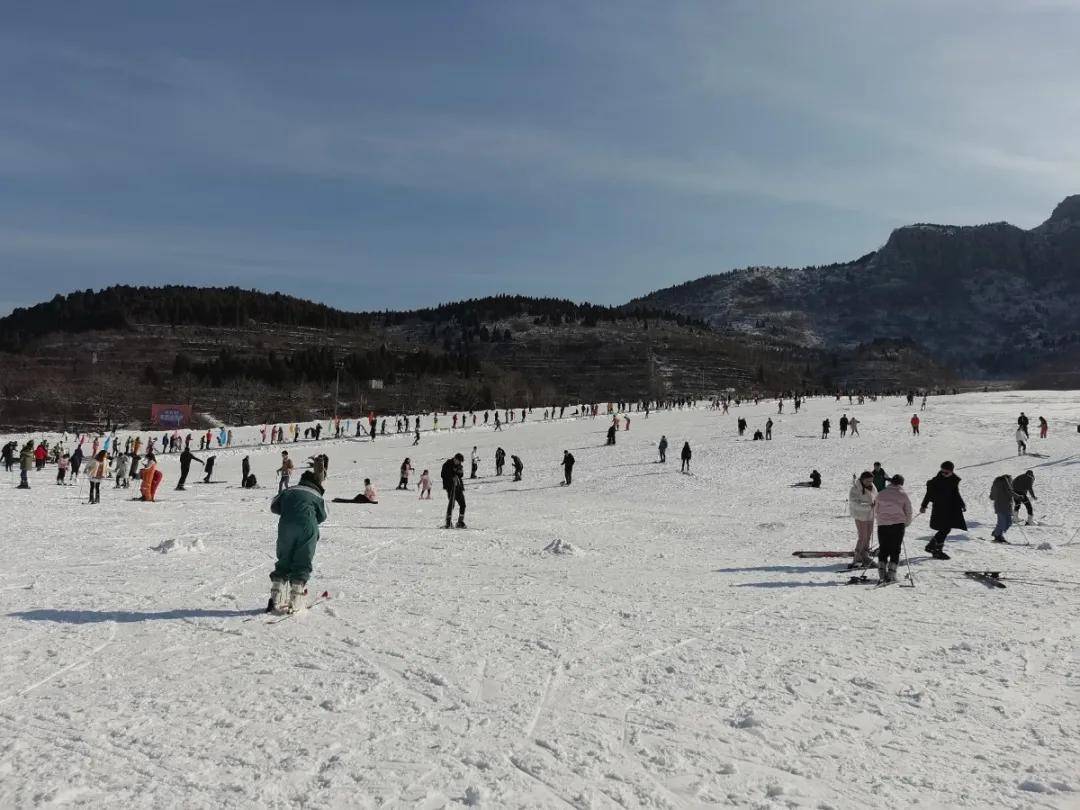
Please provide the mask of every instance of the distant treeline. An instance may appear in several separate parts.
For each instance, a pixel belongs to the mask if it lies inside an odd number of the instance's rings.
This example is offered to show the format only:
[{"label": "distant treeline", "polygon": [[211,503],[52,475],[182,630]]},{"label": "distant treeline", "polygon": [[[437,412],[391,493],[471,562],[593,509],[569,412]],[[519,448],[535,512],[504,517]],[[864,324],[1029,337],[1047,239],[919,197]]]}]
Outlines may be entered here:
[{"label": "distant treeline", "polygon": [[0,350],[19,351],[36,338],[56,332],[78,333],[92,330],[125,329],[135,324],[165,324],[178,326],[243,327],[252,322],[327,330],[364,330],[418,320],[427,324],[456,323],[467,333],[477,333],[484,324],[528,315],[545,325],[580,324],[590,327],[600,322],[633,319],[667,321],[684,326],[707,328],[703,322],[653,309],[626,309],[575,303],[567,300],[506,295],[451,303],[414,311],[352,313],[280,293],[268,293],[237,288],[206,288],[186,286],[149,287],[120,285],[97,291],[90,290],[55,296],[51,301],[26,308],[19,308],[0,321]]}]

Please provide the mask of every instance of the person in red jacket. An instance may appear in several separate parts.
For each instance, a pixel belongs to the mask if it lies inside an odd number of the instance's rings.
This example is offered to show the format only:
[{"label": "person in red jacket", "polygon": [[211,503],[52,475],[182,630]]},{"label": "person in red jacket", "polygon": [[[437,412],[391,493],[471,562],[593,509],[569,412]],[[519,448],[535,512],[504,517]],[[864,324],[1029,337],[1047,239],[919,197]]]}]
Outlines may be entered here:
[{"label": "person in red jacket", "polygon": [[912,429],[913,435],[919,435],[920,420],[918,414],[913,414],[913,415],[910,421]]}]

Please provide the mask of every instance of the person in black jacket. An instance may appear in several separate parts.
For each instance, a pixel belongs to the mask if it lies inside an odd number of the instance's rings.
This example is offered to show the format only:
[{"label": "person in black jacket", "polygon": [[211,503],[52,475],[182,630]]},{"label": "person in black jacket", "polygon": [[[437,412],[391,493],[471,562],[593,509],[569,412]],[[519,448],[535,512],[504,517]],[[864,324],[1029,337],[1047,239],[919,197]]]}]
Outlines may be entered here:
[{"label": "person in black jacket", "polygon": [[464,458],[462,454],[458,453],[443,464],[441,471],[443,487],[447,494],[448,498],[445,527],[449,529],[452,525],[452,515],[455,501],[458,505],[459,509],[457,528],[466,528],[464,517],[466,505],[464,494],[464,470],[463,466]]},{"label": "person in black jacket", "polygon": [[564,450],[564,454],[562,462],[562,466],[564,467],[564,479],[563,486],[570,486],[572,482],[573,467],[575,463],[575,457],[568,451]]},{"label": "person in black jacket", "polygon": [[503,470],[505,463],[506,454],[504,448],[498,447],[495,452],[495,463],[496,475],[500,476],[503,474]]},{"label": "person in black jacket", "polygon": [[688,473],[690,470],[690,463],[692,455],[692,452],[688,441],[685,441],[681,453],[681,472]]},{"label": "person in black jacket", "polygon": [[1023,411],[1017,419],[1018,428],[1022,430],[1025,436],[1029,438],[1029,419]]},{"label": "person in black jacket", "polygon": [[966,530],[967,526],[964,516],[966,505],[959,491],[960,478],[954,474],[954,465],[950,460],[942,463],[939,473],[926,483],[926,492],[919,511],[925,514],[928,504],[933,504],[929,526],[937,532],[927,545],[926,550],[936,559],[946,560],[951,558],[943,551],[944,541],[952,529]]},{"label": "person in black jacket", "polygon": [[513,480],[517,482],[522,480],[523,462],[517,455],[511,455],[512,466],[514,475]]},{"label": "person in black jacket", "polygon": [[204,462],[194,455],[187,446],[181,453],[179,458],[180,464],[180,477],[175,489],[181,491],[185,490],[185,484],[193,460],[203,466]]},{"label": "person in black jacket", "polygon": [[616,427],[614,423],[608,428],[607,435],[607,445],[616,445],[616,440],[615,434],[616,432]]},{"label": "person in black jacket", "polygon": [[822,439],[826,439],[828,437],[830,429],[830,421],[827,417],[822,423]]},{"label": "person in black jacket", "polygon": [[250,473],[250,461],[249,456],[245,456],[242,461],[242,482],[241,484],[242,488],[248,488],[248,480]]},{"label": "person in black jacket", "polygon": [[1030,469],[1012,480],[1012,485],[1014,495],[1013,499],[1014,503],[1013,507],[1017,518],[1022,505],[1026,508],[1027,516],[1026,525],[1034,525],[1033,508],[1030,500],[1038,500],[1033,490],[1034,474]]}]

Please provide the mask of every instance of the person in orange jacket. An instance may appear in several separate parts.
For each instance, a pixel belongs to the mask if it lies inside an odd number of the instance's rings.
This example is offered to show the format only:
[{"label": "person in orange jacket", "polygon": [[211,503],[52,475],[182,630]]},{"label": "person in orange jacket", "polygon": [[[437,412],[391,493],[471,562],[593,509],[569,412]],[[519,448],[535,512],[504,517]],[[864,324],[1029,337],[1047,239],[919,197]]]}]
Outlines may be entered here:
[{"label": "person in orange jacket", "polygon": [[153,502],[156,496],[156,492],[160,484],[163,479],[163,475],[157,467],[155,456],[147,456],[146,467],[140,472],[141,482],[140,490],[142,500]]}]

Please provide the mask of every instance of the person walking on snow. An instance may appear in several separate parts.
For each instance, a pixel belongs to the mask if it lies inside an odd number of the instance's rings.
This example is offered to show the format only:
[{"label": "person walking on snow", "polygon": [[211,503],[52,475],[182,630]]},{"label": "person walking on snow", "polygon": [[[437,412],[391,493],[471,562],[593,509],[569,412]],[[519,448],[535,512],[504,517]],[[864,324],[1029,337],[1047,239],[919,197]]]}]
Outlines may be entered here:
[{"label": "person walking on snow", "polygon": [[857,480],[853,482],[849,495],[849,511],[856,524],[857,534],[857,541],[853,557],[852,567],[867,566],[873,565],[869,550],[874,528],[875,505],[877,492],[873,484],[873,474],[867,470],[861,474]]},{"label": "person walking on snow", "polygon": [[322,483],[314,471],[304,471],[297,486],[285,488],[271,501],[270,512],[279,516],[276,547],[276,566],[270,575],[271,592],[266,612],[295,613],[303,609],[307,583],[312,571],[313,560],[320,534],[319,526],[328,518]]},{"label": "person walking on snow", "polygon": [[874,462],[873,467],[872,474],[875,487],[879,493],[885,488],[888,475],[882,466],[880,462]]},{"label": "person walking on snow", "polygon": [[876,505],[878,544],[878,560],[879,582],[895,582],[905,530],[914,517],[910,500],[903,488],[904,480],[903,475],[894,475],[889,481],[889,486],[878,493]]},{"label": "person walking on snow", "polygon": [[496,475],[499,476],[503,475],[506,454],[504,448],[498,447],[495,452],[495,463]]},{"label": "person walking on snow", "polygon": [[658,446],[659,458],[659,463],[666,463],[666,452],[668,445],[666,435],[662,435],[661,439]]},{"label": "person walking on snow", "polygon": [[477,478],[477,472],[480,461],[480,458],[476,446],[474,446],[471,455],[471,466],[470,479],[474,479]]},{"label": "person walking on snow", "polygon": [[400,467],[400,472],[399,483],[397,487],[398,490],[408,490],[410,473],[414,471],[414,468],[412,467],[410,458],[406,457]]},{"label": "person walking on snow", "polygon": [[1031,500],[1038,500],[1033,490],[1034,474],[1030,469],[1012,479],[1012,487],[1014,494],[1013,512],[1018,519],[1021,506],[1025,506],[1027,513],[1026,525],[1035,525]]},{"label": "person walking on snow", "polygon": [[444,463],[441,470],[441,476],[443,487],[447,494],[448,502],[445,524],[445,528],[451,528],[453,508],[456,502],[459,508],[458,515],[457,528],[465,528],[464,515],[466,508],[464,493],[464,472],[463,468],[464,458],[462,454],[458,453]]},{"label": "person walking on snow", "polygon": [[89,487],[90,491],[88,504],[96,504],[100,503],[100,490],[101,482],[106,479],[109,475],[108,457],[106,451],[100,450],[95,457],[88,471],[88,475],[90,482]]},{"label": "person walking on snow", "polygon": [[822,421],[822,439],[827,439],[828,437],[831,425],[830,420],[827,418]]},{"label": "person walking on snow", "polygon": [[[279,475],[279,495],[290,486],[291,475],[294,469],[294,462],[289,458],[288,451],[281,451],[282,462],[281,465],[276,471]],[[320,486],[323,481],[319,481]]]},{"label": "person walking on snow", "polygon": [[944,541],[952,529],[967,530],[967,526],[964,516],[966,506],[959,491],[960,478],[954,474],[954,465],[950,460],[942,463],[938,474],[926,482],[926,492],[920,508],[920,514],[925,513],[929,504],[933,504],[930,521],[930,527],[937,531],[925,548],[935,559],[946,560],[951,558],[943,551]]},{"label": "person walking on snow", "polygon": [[842,438],[846,437],[849,422],[848,418],[846,414],[843,414],[839,421],[840,436]]},{"label": "person walking on snow", "polygon": [[859,420],[854,416],[849,419],[849,429],[851,438],[860,435],[858,430]]},{"label": "person walking on snow", "polygon": [[1018,428],[1023,431],[1025,437],[1029,437],[1029,419],[1023,411],[1017,419]]},{"label": "person walking on snow", "polygon": [[511,455],[511,459],[513,471],[513,481],[518,482],[522,480],[523,462],[517,455]]},{"label": "person walking on snow", "polygon": [[910,422],[911,426],[913,435],[920,435],[920,419],[917,413],[912,415]]},{"label": "person walking on snow", "polygon": [[1039,437],[1046,440],[1048,432],[1048,425],[1047,421],[1044,417],[1040,416],[1038,417],[1039,425]]},{"label": "person walking on snow", "polygon": [[765,427],[765,432],[764,436],[765,440],[772,440],[772,429],[774,424],[772,419],[768,417]]},{"label": "person walking on snow", "polygon": [[1017,455],[1027,455],[1027,435],[1022,428],[1018,428],[1015,434],[1015,438],[1017,445]]},{"label": "person walking on snow", "polygon": [[431,484],[429,471],[424,469],[419,480],[419,499],[431,499]]},{"label": "person walking on snow", "polygon": [[1013,505],[1016,494],[1013,488],[1013,481],[1011,476],[1004,474],[994,479],[989,496],[993,503],[995,515],[997,520],[995,528],[992,534],[993,542],[998,543],[1007,543],[1005,536],[1013,521]]},{"label": "person walking on snow", "polygon": [[607,434],[607,445],[612,446],[616,444],[616,439],[615,435],[616,431],[616,425],[612,424],[608,429]]},{"label": "person walking on snow", "polygon": [[692,455],[692,452],[688,441],[685,441],[681,453],[681,472],[686,473],[690,473],[690,463]]},{"label": "person walking on snow", "polygon": [[569,451],[564,450],[562,465],[564,469],[564,479],[563,486],[569,486],[572,482],[572,475],[575,458]]}]

